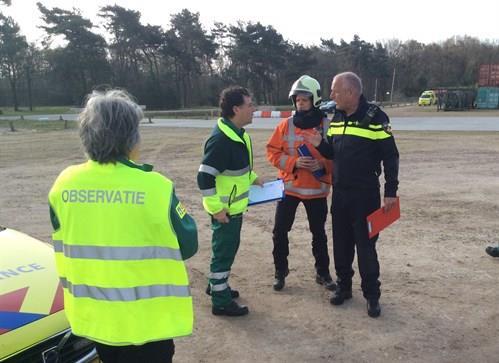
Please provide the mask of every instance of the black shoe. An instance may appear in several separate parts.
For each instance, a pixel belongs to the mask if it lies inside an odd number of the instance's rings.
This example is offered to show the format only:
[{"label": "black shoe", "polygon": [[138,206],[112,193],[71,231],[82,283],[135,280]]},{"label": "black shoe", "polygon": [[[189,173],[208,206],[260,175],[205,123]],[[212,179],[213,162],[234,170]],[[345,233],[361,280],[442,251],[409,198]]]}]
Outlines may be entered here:
[{"label": "black shoe", "polygon": [[[231,295],[231,298],[234,299],[239,298],[240,294],[239,294],[238,290],[233,290],[229,287]],[[210,296],[211,296],[211,287],[209,283],[205,291],[205,293]]]},{"label": "black shoe", "polygon": [[235,301],[233,299],[229,305],[222,307],[217,307],[213,306],[212,309],[212,314],[215,315],[236,316],[241,316],[246,315],[250,312],[249,311],[248,307],[244,305],[240,305]]},{"label": "black shoe", "polygon": [[285,285],[285,277],[283,276],[278,276],[280,277],[275,277],[273,285],[273,289],[276,291],[279,291],[283,289]]},{"label": "black shoe", "polygon": [[345,300],[353,298],[352,297],[352,291],[350,290],[341,289],[340,287],[337,287],[332,296],[330,299],[330,303],[333,305],[339,305],[343,304]]},{"label": "black shoe", "polygon": [[488,254],[493,257],[499,257],[499,246],[494,247],[492,246],[488,246],[485,250],[487,254]]},{"label": "black shoe", "polygon": [[329,274],[322,276],[318,274],[316,276],[316,282],[321,285],[322,285],[327,289],[333,291],[336,289],[336,285],[330,275],[331,274]]},{"label": "black shoe", "polygon": [[370,317],[375,318],[379,317],[381,312],[380,304],[378,299],[368,299],[367,302],[367,312]]},{"label": "black shoe", "polygon": [[273,288],[275,291],[279,291],[283,289],[285,285],[285,277],[289,274],[289,270],[285,270],[287,271],[276,271],[275,274],[275,279],[273,284]]}]

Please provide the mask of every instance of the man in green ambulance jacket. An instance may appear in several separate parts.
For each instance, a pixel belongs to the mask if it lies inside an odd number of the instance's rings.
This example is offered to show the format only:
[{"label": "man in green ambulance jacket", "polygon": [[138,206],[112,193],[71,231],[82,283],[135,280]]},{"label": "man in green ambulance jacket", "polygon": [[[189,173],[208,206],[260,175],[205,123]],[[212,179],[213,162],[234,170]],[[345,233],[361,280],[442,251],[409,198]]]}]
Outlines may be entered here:
[{"label": "man in green ambulance jacket", "polygon": [[205,145],[203,158],[198,172],[197,181],[203,197],[203,205],[206,211],[211,215],[212,241],[212,257],[210,266],[209,283],[206,291],[212,298],[212,313],[216,315],[237,316],[247,315],[249,311],[247,307],[239,304],[235,300],[239,295],[238,291],[231,289],[228,283],[231,268],[240,243],[240,234],[242,225],[243,215],[247,208],[250,185],[255,184],[262,185],[253,169],[253,161],[251,141],[249,136],[243,127],[251,123],[255,109],[249,91],[242,87],[234,86],[222,91],[220,98],[221,117]]}]

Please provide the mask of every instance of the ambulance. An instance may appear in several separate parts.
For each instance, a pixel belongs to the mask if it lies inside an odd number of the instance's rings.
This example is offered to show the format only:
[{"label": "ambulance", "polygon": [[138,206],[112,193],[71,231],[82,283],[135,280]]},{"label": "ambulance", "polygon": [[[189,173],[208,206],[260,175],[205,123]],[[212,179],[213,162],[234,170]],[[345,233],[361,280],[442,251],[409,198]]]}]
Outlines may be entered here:
[{"label": "ambulance", "polygon": [[86,339],[72,335],[64,313],[63,296],[63,291],[56,272],[54,254],[52,246],[20,232],[0,226],[0,362],[27,362],[31,363],[72,362],[85,363],[99,361],[94,345]]},{"label": "ambulance", "polygon": [[438,99],[437,96],[436,92],[432,90],[425,90],[420,96],[418,100],[418,105],[421,106],[429,106],[437,104]]}]

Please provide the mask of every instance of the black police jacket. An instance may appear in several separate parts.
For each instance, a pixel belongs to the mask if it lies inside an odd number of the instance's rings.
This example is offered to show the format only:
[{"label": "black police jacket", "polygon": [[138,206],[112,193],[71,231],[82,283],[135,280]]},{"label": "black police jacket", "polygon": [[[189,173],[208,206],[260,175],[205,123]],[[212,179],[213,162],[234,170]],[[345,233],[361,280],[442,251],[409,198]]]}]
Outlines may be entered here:
[{"label": "black police jacket", "polygon": [[333,178],[333,188],[348,189],[380,189],[379,179],[382,163],[385,177],[384,197],[395,197],[398,187],[399,154],[392,134],[388,116],[378,106],[369,104],[361,95],[358,110],[348,117],[343,111],[337,110],[334,115],[329,128],[327,142],[323,140],[317,148],[323,156],[334,161]]}]

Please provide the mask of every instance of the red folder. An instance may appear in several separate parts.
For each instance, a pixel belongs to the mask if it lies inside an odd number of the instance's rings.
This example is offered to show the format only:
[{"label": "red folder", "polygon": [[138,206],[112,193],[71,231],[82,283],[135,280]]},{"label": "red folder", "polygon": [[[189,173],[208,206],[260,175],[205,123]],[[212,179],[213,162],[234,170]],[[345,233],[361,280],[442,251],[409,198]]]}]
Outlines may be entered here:
[{"label": "red folder", "polygon": [[378,234],[384,229],[400,218],[400,208],[399,197],[397,197],[396,203],[389,212],[385,212],[382,207],[374,212],[367,216],[367,223],[369,238],[371,238]]}]

